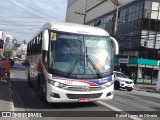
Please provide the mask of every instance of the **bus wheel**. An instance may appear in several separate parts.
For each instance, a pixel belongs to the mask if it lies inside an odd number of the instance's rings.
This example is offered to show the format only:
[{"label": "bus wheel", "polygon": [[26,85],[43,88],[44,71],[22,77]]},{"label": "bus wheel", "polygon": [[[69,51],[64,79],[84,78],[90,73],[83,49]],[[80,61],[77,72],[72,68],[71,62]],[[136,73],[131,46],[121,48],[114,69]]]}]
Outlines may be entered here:
[{"label": "bus wheel", "polygon": [[45,98],[45,94],[47,93],[44,93],[44,90],[46,86],[44,80],[42,80],[39,76],[38,78],[38,95],[41,101],[45,101],[46,99]]},{"label": "bus wheel", "polygon": [[115,81],[114,84],[114,88],[115,90],[119,90],[120,88],[120,83],[117,81]]}]

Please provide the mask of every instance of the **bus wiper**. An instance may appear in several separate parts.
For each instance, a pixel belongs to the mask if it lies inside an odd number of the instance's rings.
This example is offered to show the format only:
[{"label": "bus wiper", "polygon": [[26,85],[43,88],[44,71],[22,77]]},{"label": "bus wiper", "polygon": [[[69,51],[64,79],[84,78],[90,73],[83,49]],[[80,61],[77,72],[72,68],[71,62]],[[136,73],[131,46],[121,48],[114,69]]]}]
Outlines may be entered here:
[{"label": "bus wiper", "polygon": [[[66,77],[68,77],[69,78],[76,66],[79,60],[81,64],[82,51],[81,49],[80,50],[80,55],[79,57],[78,56],[74,63],[72,67],[68,73],[67,73]],[[83,47],[80,45],[80,48],[81,48]],[[80,57],[80,59],[78,58]]]},{"label": "bus wiper", "polygon": [[77,64],[79,60],[78,58],[77,58],[69,72],[67,73],[66,77],[69,78]]},{"label": "bus wiper", "polygon": [[96,70],[97,74],[99,77],[100,78],[102,78],[102,76],[99,70],[95,65],[88,55],[87,54],[87,45],[86,48],[86,57],[87,59],[94,68]]}]

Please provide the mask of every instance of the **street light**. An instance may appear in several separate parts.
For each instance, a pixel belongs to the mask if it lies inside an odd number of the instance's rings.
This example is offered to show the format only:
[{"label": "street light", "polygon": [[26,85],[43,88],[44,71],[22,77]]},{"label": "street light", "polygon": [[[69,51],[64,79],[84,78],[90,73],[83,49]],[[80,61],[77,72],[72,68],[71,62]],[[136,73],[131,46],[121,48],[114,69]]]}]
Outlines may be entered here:
[{"label": "street light", "polygon": [[84,17],[83,25],[84,23],[85,25],[86,17],[86,13],[80,13],[75,11],[76,14],[83,15]]},{"label": "street light", "polygon": [[[107,2],[108,0],[99,0],[100,1],[102,1],[92,7],[88,9],[87,9],[87,3],[88,3],[88,0],[86,0],[85,10],[84,13],[80,13],[80,12],[75,11],[76,14],[83,15],[84,16],[84,21],[83,22],[85,24],[86,23],[86,16],[88,12],[99,6],[99,5],[103,4],[104,2]],[[118,3],[116,1],[118,1],[118,0],[111,0],[115,4],[115,3]],[[98,0],[97,0],[98,1]]]},{"label": "street light", "polygon": [[87,8],[87,4],[88,0],[86,0],[85,10],[84,13],[82,13],[75,11],[76,14],[83,15],[84,17],[83,25],[84,24],[86,23],[86,18]]}]

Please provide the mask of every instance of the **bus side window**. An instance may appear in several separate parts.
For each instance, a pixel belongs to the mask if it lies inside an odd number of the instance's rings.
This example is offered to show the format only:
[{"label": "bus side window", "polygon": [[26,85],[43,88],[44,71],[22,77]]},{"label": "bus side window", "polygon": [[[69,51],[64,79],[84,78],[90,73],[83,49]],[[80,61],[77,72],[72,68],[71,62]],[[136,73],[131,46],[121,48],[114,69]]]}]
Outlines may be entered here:
[{"label": "bus side window", "polygon": [[41,54],[42,44],[42,32],[39,37],[39,51]]}]

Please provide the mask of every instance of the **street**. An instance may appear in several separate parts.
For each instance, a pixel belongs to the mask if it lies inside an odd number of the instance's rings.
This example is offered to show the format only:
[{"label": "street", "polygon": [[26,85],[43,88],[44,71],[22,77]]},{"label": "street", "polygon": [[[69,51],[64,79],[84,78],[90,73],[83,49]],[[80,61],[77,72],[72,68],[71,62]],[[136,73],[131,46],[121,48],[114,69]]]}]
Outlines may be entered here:
[{"label": "street", "polygon": [[[158,93],[147,92],[142,90],[134,90],[130,92],[125,90],[115,90],[114,96],[113,100],[109,101],[100,101],[88,103],[55,103],[47,103],[44,101],[40,101],[36,90],[34,87],[29,87],[26,77],[25,72],[25,66],[22,66],[20,61],[17,61],[12,69],[11,82],[12,86],[14,109],[16,111],[28,111],[26,112],[33,111],[52,111],[51,114],[54,111],[62,111],[63,114],[65,110],[66,111],[70,111],[70,112],[74,117],[75,118],[66,117],[62,115],[62,116],[55,117],[55,120],[57,119],[59,120],[74,119],[81,120],[79,119],[88,120],[95,119],[106,120],[106,115],[103,116],[105,117],[100,117],[98,111],[111,111],[108,114],[114,111],[118,111],[116,112],[120,114],[119,115],[123,114],[123,115],[127,114],[127,110],[129,114],[133,113],[129,111],[131,111],[135,112],[136,111],[149,111],[149,113],[147,112],[142,112],[145,114],[149,114],[144,117],[145,118],[140,118],[135,115],[136,116],[128,115],[127,117],[123,116],[124,117],[120,116],[117,115],[117,119],[128,120],[135,119],[140,120],[144,119],[148,120],[150,119],[159,120],[159,118],[156,118],[156,112],[151,113],[153,112],[151,111],[160,111],[160,94]],[[87,115],[90,116],[96,116],[96,112],[97,113],[97,117],[87,117],[81,116],[83,117],[77,117],[72,114],[76,113],[74,114],[78,113],[74,111],[92,111]],[[54,118],[52,118],[49,116],[44,116],[48,118],[41,118],[44,119],[50,120]],[[115,117],[111,116],[107,119],[115,119],[116,116],[115,114]],[[36,118],[30,118],[31,120]],[[107,113],[108,112],[104,112],[104,114]],[[139,115],[138,112],[137,115]]]},{"label": "street", "polygon": [[0,120],[91,120],[160,120],[160,0],[57,0],[33,0],[29,2],[26,0],[1,0],[0,37]]}]

